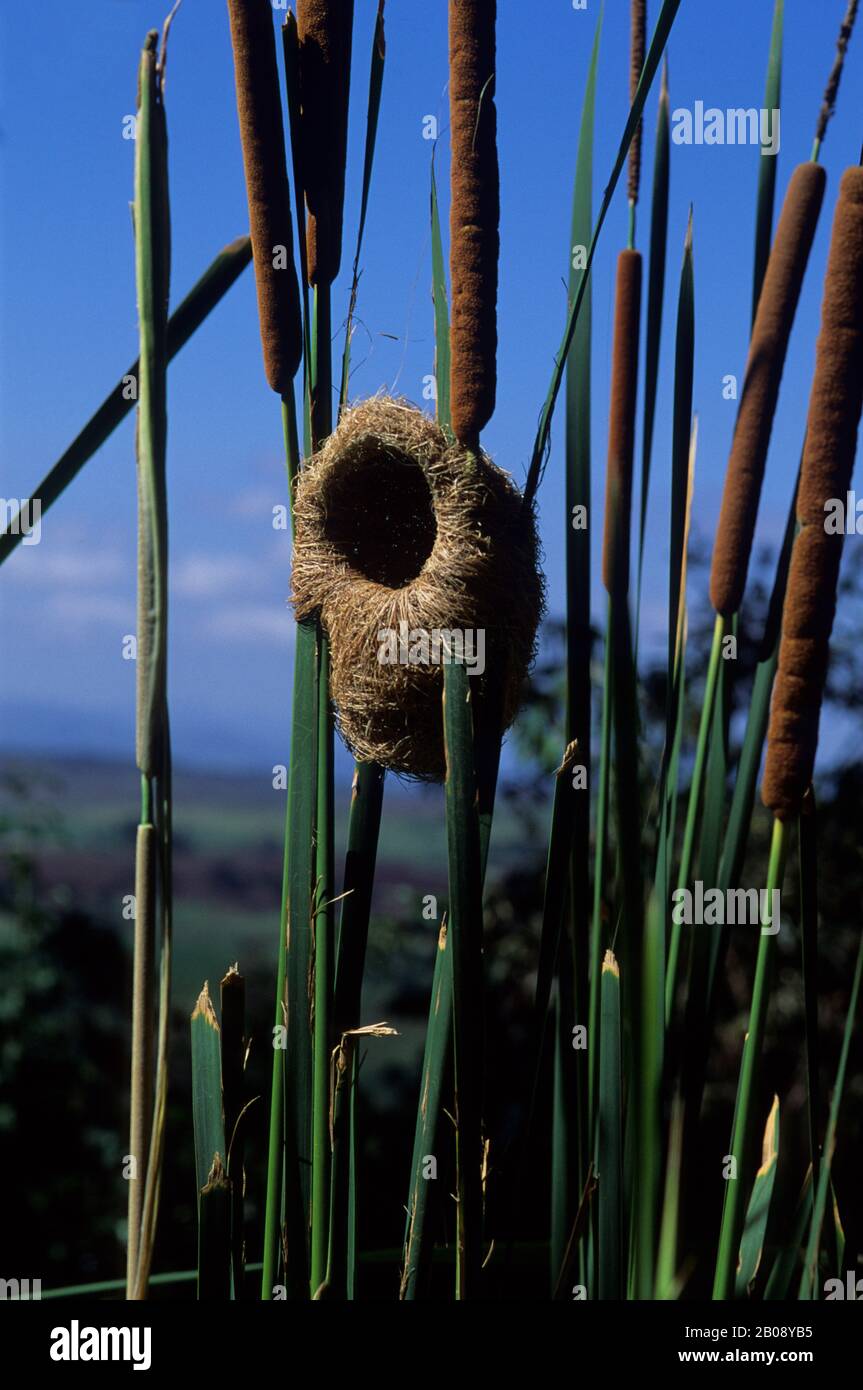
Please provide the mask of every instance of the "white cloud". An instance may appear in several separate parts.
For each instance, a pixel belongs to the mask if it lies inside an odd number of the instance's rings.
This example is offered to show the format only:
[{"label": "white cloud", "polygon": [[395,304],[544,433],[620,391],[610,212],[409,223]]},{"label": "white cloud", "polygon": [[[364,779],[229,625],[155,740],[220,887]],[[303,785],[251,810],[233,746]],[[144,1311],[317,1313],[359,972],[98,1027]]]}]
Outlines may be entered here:
[{"label": "white cloud", "polygon": [[287,646],[292,644],[294,639],[294,619],[286,602],[272,601],[266,602],[245,602],[219,606],[213,610],[205,626],[206,631],[216,637],[233,641],[257,643],[263,640]]},{"label": "white cloud", "polygon": [[259,568],[248,558],[237,556],[222,556],[198,553],[180,559],[170,568],[169,583],[172,596],[187,598],[211,598],[240,591],[247,592],[256,588],[260,577]]},{"label": "white cloud", "polygon": [[20,546],[8,562],[9,581],[24,587],[59,588],[65,591],[71,586],[90,589],[109,584],[115,589],[117,581],[127,580],[133,585],[135,572],[135,557],[115,549],[102,551],[89,549],[83,544],[75,547],[52,545],[44,535],[39,544],[31,547]]},{"label": "white cloud", "polygon": [[71,628],[113,627],[120,633],[134,633],[136,621],[135,599],[124,599],[113,593],[88,593],[79,591],[63,591],[53,596],[50,607],[51,616],[67,630]]},{"label": "white cloud", "polygon": [[273,514],[273,506],[287,504],[287,490],[283,470],[277,482],[281,484],[281,491],[278,485],[263,485],[240,492],[229,499],[226,509],[228,515],[246,519],[259,520],[269,525]]}]

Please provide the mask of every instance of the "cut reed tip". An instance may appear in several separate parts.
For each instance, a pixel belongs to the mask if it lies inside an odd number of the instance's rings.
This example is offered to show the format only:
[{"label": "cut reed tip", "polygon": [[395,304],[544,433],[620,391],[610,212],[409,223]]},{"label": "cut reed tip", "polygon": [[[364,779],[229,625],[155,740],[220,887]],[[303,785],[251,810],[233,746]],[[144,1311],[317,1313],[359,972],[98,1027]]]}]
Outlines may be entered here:
[{"label": "cut reed tip", "polygon": [[206,1023],[218,1032],[219,1026],[209,993],[208,982],[205,981],[191,1016],[192,1021],[199,1017],[203,1018]]}]

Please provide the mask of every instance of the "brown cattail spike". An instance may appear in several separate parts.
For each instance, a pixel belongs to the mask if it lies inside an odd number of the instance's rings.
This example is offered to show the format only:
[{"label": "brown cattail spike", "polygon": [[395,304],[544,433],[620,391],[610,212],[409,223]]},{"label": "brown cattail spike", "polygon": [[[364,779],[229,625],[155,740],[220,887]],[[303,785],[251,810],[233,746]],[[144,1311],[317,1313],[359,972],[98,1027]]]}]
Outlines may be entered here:
[{"label": "brown cattail spike", "polygon": [[269,0],[228,0],[240,130],[249,212],[260,326],[266,375],[270,387],[284,396],[290,389],[302,355],[302,331],[298,286],[293,258],[293,238],[272,11]]},{"label": "brown cattail spike", "polygon": [[308,213],[307,232],[308,281],[312,285],[329,285],[335,279],[341,263],[342,233],[354,0],[297,0],[297,20],[300,49],[300,92],[302,112],[302,167]]},{"label": "brown cattail spike", "polygon": [[623,595],[628,591],[630,521],[638,368],[638,355],[642,270],[642,258],[638,251],[627,249],[620,253],[617,264],[608,453],[607,461],[603,561],[603,583],[608,591]]},{"label": "brown cattail spike", "polygon": [[[646,0],[631,0],[630,51],[630,105],[633,104],[644,63],[646,38]],[[639,119],[630,145],[628,171],[628,199],[631,204],[636,204],[638,199],[640,178],[642,131],[643,120]]]},{"label": "brown cattail spike", "polygon": [[497,331],[496,311],[499,245],[499,178],[496,141],[496,112],[494,100],[496,0],[449,0],[449,54],[451,145],[451,413],[453,430],[458,440],[473,445],[493,412],[495,402]]},{"label": "brown cattail spike", "polygon": [[851,481],[863,395],[863,169],[856,167],[844,172],[835,213],[823,295],[821,329],[819,334],[796,514],[801,527],[793,546],[784,610],[778,672],[772,701],[762,799],[782,821],[797,815],[813,773],[843,540],[842,534],[829,534],[825,528],[825,506],[832,498],[844,501]]},{"label": "brown cattail spike", "polygon": [[822,166],[809,162],[796,167],[791,177],[768,262],[752,332],[743,389],[728,466],[712,564],[710,599],[716,612],[728,617],[738,611],[744,592],[768,448],[791,329],[823,199],[826,177]]}]

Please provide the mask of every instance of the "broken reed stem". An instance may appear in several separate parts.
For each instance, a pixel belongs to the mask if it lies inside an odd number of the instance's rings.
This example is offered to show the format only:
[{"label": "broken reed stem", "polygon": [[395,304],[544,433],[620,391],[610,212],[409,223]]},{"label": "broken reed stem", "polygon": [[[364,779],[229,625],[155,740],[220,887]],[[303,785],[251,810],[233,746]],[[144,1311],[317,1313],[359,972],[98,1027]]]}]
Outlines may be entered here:
[{"label": "broken reed stem", "polygon": [[449,0],[449,54],[451,149],[450,271],[451,275],[450,385],[452,429],[459,442],[476,449],[479,435],[494,411],[496,391],[497,304],[499,238],[499,176],[496,137],[495,78],[495,42],[496,0]]},{"label": "broken reed stem", "polygon": [[307,273],[310,286],[330,285],[339,271],[341,255],[354,0],[298,0],[297,17],[302,118],[302,168],[307,211]]},{"label": "broken reed stem", "polygon": [[[630,105],[633,104],[644,63],[646,43],[646,0],[631,0],[630,23],[630,80],[629,89]],[[634,247],[635,229],[635,209],[639,194],[643,121],[639,119],[630,144],[628,168],[628,197],[630,208],[630,231],[629,248]]]},{"label": "broken reed stem", "polygon": [[617,268],[606,486],[603,558],[603,583],[612,597],[618,596],[623,602],[628,591],[632,485],[637,390],[642,261],[640,253],[630,248],[619,253]]},{"label": "broken reed stem", "polygon": [[228,0],[239,122],[250,223],[261,338],[267,383],[282,396],[290,390],[302,356],[302,333],[299,294],[293,254],[293,233],[271,3],[267,0]]},{"label": "broken reed stem", "polygon": [[793,545],[784,609],[777,675],[771,708],[762,796],[765,805],[783,822],[796,816],[813,774],[843,541],[843,531],[827,533],[827,505],[832,499],[844,509],[852,474],[863,395],[863,168],[853,167],[844,172],[835,211],[822,302],[822,313],[797,502],[798,533]]},{"label": "broken reed stem", "polygon": [[841,25],[837,43],[836,57],[828,79],[817,124],[812,153],[812,160],[818,160],[820,146],[826,134],[828,125],[834,111],[848,45],[852,34],[858,7],[858,0],[849,0],[849,4]]},{"label": "broken reed stem", "polygon": [[821,165],[810,162],[799,165],[791,176],[768,262],[752,331],[743,388],[728,465],[712,562],[709,596],[716,612],[729,618],[739,610],[745,588],[769,444],[791,330],[823,200],[826,175]]}]

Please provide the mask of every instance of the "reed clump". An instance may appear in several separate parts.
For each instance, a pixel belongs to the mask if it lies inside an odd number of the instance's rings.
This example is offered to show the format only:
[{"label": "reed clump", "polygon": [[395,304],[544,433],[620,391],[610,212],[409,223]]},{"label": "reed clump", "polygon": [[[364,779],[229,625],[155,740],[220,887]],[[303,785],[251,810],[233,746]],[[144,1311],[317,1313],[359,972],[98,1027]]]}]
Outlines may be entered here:
[{"label": "reed clump", "polygon": [[642,258],[639,252],[628,248],[619,254],[617,265],[607,466],[603,555],[603,583],[610,594],[619,585],[619,593],[626,593],[629,583],[629,538],[638,371],[638,356],[642,271]]},{"label": "reed clump", "polygon": [[302,171],[308,216],[306,234],[309,285],[331,284],[340,270],[341,254],[354,0],[297,0],[302,143]]},{"label": "reed clump", "polygon": [[272,13],[269,0],[228,0],[240,131],[248,204],[260,327],[266,377],[271,388],[283,396],[289,392],[302,356],[302,332],[298,285],[293,257],[293,234]]},{"label": "reed clump", "polygon": [[466,634],[467,666],[481,651],[485,673],[470,679],[475,702],[481,706],[491,681],[503,691],[503,728],[509,727],[518,710],[544,604],[544,586],[538,563],[538,542],[532,516],[525,518],[521,495],[508,476],[486,456],[450,442],[435,421],[404,400],[377,396],[345,412],[335,431],[298,477],[295,500],[296,533],[291,598],[299,621],[318,614],[331,643],[331,692],[341,733],[355,756],[416,779],[441,780],[445,773],[441,704],[444,665],[434,659],[433,635],[442,634],[442,650],[458,651],[458,638],[450,644],[448,634]]},{"label": "reed clump", "polygon": [[795,168],[788,187],[767,267],[752,331],[743,388],[727,472],[711,570],[710,599],[716,612],[727,617],[738,612],[744,593],[768,449],[790,334],[823,200],[826,177],[823,167],[808,161]]},{"label": "reed clump", "polygon": [[451,271],[451,423],[457,440],[473,445],[494,411],[496,392],[497,304],[499,238],[499,176],[496,139],[495,74],[495,0],[449,0],[449,43],[451,162],[450,259]]},{"label": "reed clump", "polygon": [[822,313],[797,505],[798,533],[793,546],[783,618],[778,670],[772,701],[762,796],[765,804],[782,821],[797,815],[813,774],[843,540],[842,534],[828,534],[825,528],[825,506],[830,499],[845,499],[851,480],[863,395],[863,169],[856,167],[844,172],[836,208],[823,294]]}]

